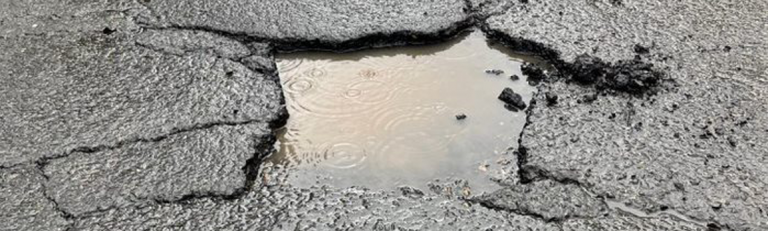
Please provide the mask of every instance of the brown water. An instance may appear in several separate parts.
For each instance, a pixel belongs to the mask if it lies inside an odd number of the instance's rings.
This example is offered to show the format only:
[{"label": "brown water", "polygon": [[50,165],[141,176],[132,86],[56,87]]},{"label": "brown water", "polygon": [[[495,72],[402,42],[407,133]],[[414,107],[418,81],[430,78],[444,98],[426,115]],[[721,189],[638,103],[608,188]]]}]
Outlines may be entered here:
[{"label": "brown water", "polygon": [[[512,54],[503,48],[489,44],[482,33],[474,32],[449,43],[428,46],[379,49],[342,54],[321,52],[308,52],[279,55],[277,61],[290,115],[287,125],[279,134],[278,151],[269,158],[272,163],[286,165],[292,173],[288,183],[300,187],[322,184],[340,187],[359,186],[375,189],[390,189],[405,185],[423,189],[426,183],[434,179],[456,178],[468,180],[473,188],[487,189],[495,187],[489,179],[489,166],[495,164],[510,148],[514,148],[525,119],[525,113],[507,111],[497,97],[505,87],[511,87],[528,101],[534,89],[527,84],[519,68],[524,58]],[[501,75],[486,74],[486,69],[500,69],[505,72]],[[523,78],[518,81],[509,80],[513,73]],[[466,120],[456,120],[456,114],[466,114]]]}]

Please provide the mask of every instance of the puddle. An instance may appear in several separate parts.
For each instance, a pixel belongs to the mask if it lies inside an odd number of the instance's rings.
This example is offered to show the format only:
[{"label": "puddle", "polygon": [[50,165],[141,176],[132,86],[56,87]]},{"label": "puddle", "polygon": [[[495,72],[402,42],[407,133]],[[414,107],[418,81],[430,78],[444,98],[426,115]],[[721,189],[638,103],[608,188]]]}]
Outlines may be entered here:
[{"label": "puddle", "polygon": [[[268,162],[286,166],[291,173],[286,182],[300,188],[320,184],[340,187],[360,186],[375,189],[393,189],[400,186],[409,186],[424,189],[427,183],[435,179],[455,178],[468,180],[472,189],[489,190],[497,187],[489,178],[495,164],[506,155],[509,148],[515,148],[518,137],[525,121],[525,113],[508,111],[497,97],[505,87],[510,87],[528,102],[534,89],[526,83],[520,69],[524,57],[515,55],[499,45],[490,45],[481,32],[472,32],[453,41],[439,45],[377,49],[350,53],[306,52],[278,55],[277,62],[290,116],[286,126],[279,133],[278,152],[269,157]],[[505,71],[502,75],[487,74],[487,69],[499,69]],[[466,114],[466,119],[457,121],[457,114]],[[516,81],[510,79],[511,74],[522,78]]]}]

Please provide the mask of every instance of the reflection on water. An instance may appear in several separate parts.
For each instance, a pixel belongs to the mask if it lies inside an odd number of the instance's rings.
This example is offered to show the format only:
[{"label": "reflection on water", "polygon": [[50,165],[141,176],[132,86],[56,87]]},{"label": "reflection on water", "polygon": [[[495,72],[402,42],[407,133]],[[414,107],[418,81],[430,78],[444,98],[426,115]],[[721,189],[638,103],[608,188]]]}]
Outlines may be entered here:
[{"label": "reflection on water", "polygon": [[[473,32],[452,43],[429,46],[380,49],[342,54],[319,52],[309,52],[279,55],[278,66],[289,109],[290,118],[285,128],[280,131],[278,152],[268,158],[272,163],[287,165],[293,173],[289,183],[299,187],[321,183],[340,187],[361,186],[376,189],[390,189],[405,185],[420,188],[433,179],[450,177],[468,180],[473,188],[488,189],[493,185],[488,178],[487,165],[493,164],[510,148],[514,148],[526,114],[507,111],[497,97],[504,87],[511,87],[528,101],[534,89],[526,84],[524,80],[513,81],[508,77],[514,74],[522,76],[520,69],[522,57],[512,55],[501,48],[489,46],[481,32]],[[486,74],[486,69],[499,69],[505,72],[501,75]],[[466,120],[456,120],[456,114],[467,114]]]}]

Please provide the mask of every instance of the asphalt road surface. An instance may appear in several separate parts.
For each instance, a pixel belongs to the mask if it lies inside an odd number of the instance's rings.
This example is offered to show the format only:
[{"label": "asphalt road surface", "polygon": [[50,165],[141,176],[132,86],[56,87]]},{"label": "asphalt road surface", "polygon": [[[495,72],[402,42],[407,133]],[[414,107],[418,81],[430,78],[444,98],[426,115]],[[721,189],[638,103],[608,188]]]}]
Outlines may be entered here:
[{"label": "asphalt road surface", "polygon": [[[0,230],[530,230],[768,230],[768,38],[768,1],[644,1],[598,0],[556,1],[438,0],[372,1],[136,0],[99,1],[22,0],[0,2],[0,192]],[[304,190],[277,183],[285,170],[261,163],[273,150],[274,132],[288,117],[273,57],[274,53],[301,50],[345,51],[379,47],[442,42],[470,29],[481,30],[491,38],[516,51],[542,57],[557,68],[536,85],[539,90],[527,111],[528,121],[508,168],[501,190],[480,196],[464,191],[462,181],[435,181],[426,192],[410,188],[388,191],[375,191],[357,188],[337,189],[321,185]]]}]

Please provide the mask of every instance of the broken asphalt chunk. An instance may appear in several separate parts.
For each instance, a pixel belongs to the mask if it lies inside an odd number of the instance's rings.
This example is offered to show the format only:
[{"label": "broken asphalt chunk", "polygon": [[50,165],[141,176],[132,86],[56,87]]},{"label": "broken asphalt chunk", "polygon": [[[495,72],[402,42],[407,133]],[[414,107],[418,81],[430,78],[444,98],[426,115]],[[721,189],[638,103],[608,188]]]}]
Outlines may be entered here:
[{"label": "broken asphalt chunk", "polygon": [[522,96],[516,93],[510,88],[505,88],[502,92],[498,97],[498,99],[506,103],[508,105],[504,107],[510,108],[508,107],[513,107],[517,109],[521,110],[526,108],[526,103],[523,101]]}]

